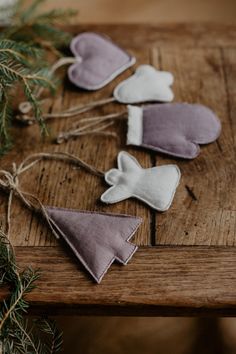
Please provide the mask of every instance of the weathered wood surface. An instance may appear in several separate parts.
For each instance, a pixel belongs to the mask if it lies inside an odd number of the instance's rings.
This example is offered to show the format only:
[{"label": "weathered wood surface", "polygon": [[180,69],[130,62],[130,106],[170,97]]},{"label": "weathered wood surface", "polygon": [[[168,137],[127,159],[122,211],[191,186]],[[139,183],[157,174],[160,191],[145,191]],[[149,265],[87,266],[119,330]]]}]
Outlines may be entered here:
[{"label": "weathered wood surface", "polygon": [[[137,64],[150,63],[158,68],[171,71],[175,77],[175,101],[197,102],[210,106],[219,116],[223,126],[222,134],[217,142],[202,148],[200,156],[192,161],[176,160],[165,156],[134,148],[126,149],[124,136],[126,131],[124,122],[117,123],[115,128],[120,137],[118,141],[99,137],[82,137],[59,146],[52,143],[57,133],[71,126],[73,120],[58,120],[50,123],[51,137],[43,143],[36,126],[14,128],[17,141],[15,148],[2,161],[2,166],[7,167],[14,161],[19,162],[31,152],[48,151],[66,151],[77,155],[89,163],[103,170],[116,166],[117,151],[127,149],[146,167],[176,161],[182,172],[182,179],[171,209],[165,213],[156,213],[138,201],[130,200],[111,206],[104,206],[98,199],[107,186],[103,181],[80,170],[72,169],[69,165],[56,162],[43,162],[22,178],[22,188],[37,195],[45,205],[82,209],[126,213],[143,217],[144,221],[134,240],[141,248],[125,268],[114,264],[99,286],[95,285],[70,252],[55,240],[48,229],[33,214],[26,210],[16,200],[13,210],[11,239],[15,246],[20,265],[29,265],[43,269],[38,288],[30,296],[34,308],[43,311],[100,314],[182,315],[204,313],[235,315],[236,311],[236,158],[235,140],[236,136],[236,26],[181,25],[163,26],[83,26],[71,29],[76,33],[86,30],[99,31],[107,34],[137,57]],[[63,89],[57,96],[51,110],[56,111],[76,103],[89,101],[110,96],[115,85],[134,71],[132,67],[105,88],[95,93],[81,92],[65,81]],[[122,105],[112,104],[92,112],[98,115],[123,109]],[[1,210],[3,213],[5,198],[1,194]]]}]

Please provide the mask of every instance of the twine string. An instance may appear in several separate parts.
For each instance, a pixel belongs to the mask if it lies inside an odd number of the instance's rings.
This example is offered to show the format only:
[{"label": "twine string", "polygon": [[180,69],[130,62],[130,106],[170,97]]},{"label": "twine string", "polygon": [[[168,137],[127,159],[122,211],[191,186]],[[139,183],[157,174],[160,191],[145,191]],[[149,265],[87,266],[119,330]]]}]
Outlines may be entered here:
[{"label": "twine string", "polygon": [[[93,109],[115,101],[114,97],[111,98],[104,99],[97,101],[93,101],[84,105],[79,104],[81,105],[73,106],[71,107],[66,110],[60,112],[48,113],[43,114],[42,119],[45,121],[50,119],[75,117],[81,114],[89,111]],[[36,121],[35,117],[28,114],[28,108],[25,109],[24,105],[29,103],[28,102],[24,102],[19,105],[22,105],[21,114],[17,115],[17,119],[25,124],[31,125],[35,123]]]},{"label": "twine string", "polygon": [[114,124],[113,120],[112,122],[107,123],[102,125],[101,126],[94,129],[85,129],[96,125],[97,124],[88,124],[88,125],[81,128],[76,129],[67,131],[68,132],[63,132],[58,135],[56,141],[59,145],[60,144],[69,140],[70,138],[77,137],[85,135],[96,135],[109,136],[115,138],[117,138],[117,134],[115,132],[109,131],[105,131],[103,130]]},{"label": "twine string", "polygon": [[30,193],[23,191],[20,186],[19,179],[20,175],[25,172],[32,168],[35,164],[44,159],[51,160],[62,161],[70,163],[83,168],[88,172],[99,177],[103,177],[105,173],[99,170],[85,162],[77,156],[67,153],[56,152],[54,153],[39,153],[33,154],[29,156],[20,163],[18,167],[13,162],[12,168],[12,172],[5,170],[0,170],[0,188],[9,194],[8,199],[7,205],[6,222],[6,235],[10,235],[11,223],[11,212],[13,197],[15,195],[20,199],[27,208],[38,213],[42,215],[47,222],[53,234],[57,238],[59,238],[59,233],[56,226],[53,221],[48,214],[46,209],[38,197]]},{"label": "twine string", "polygon": [[[123,112],[114,113],[102,116],[98,116],[80,119],[76,124],[74,124],[72,128],[65,132],[61,132],[57,137],[56,142],[60,144],[72,138],[84,135],[98,135],[109,136],[117,139],[117,133],[110,131],[105,131],[105,129],[114,124],[115,119],[127,119],[127,111],[121,111]],[[81,125],[82,122],[82,126]]]}]

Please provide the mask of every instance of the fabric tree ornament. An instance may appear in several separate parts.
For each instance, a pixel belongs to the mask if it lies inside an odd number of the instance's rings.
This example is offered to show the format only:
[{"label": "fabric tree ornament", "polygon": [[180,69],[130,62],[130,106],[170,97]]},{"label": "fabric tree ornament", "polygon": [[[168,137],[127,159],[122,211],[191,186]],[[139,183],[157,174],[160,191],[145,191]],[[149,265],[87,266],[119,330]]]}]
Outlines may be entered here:
[{"label": "fabric tree ornament", "polygon": [[125,215],[63,209],[44,206],[40,200],[35,196],[20,189],[19,176],[26,171],[30,169],[38,162],[44,159],[48,159],[68,162],[83,168],[89,172],[99,177],[103,177],[104,173],[87,164],[76,156],[64,153],[40,153],[31,155],[22,162],[19,166],[13,165],[13,172],[0,170],[0,188],[9,194],[6,220],[7,222],[6,234],[10,236],[11,212],[11,206],[13,195],[16,195],[23,203],[28,208],[41,215],[47,223],[55,237],[64,239],[77,257],[98,283],[99,283],[115,259],[122,264],[127,264],[137,249],[137,246],[129,242],[141,223],[141,218]]},{"label": "fabric tree ornament", "polygon": [[200,152],[199,144],[207,144],[213,142],[219,137],[221,130],[221,124],[215,113],[205,106],[198,104],[175,103],[173,104],[166,104],[162,105],[158,104],[141,107],[133,106],[128,106],[128,123],[127,144],[139,146],[178,157],[189,159],[197,157]]},{"label": "fabric tree ornament", "polygon": [[179,168],[175,165],[167,165],[154,167],[145,169],[141,167],[137,160],[132,156],[126,152],[123,151],[118,154],[118,169],[112,169],[105,173],[105,180],[111,187],[101,196],[101,200],[106,203],[116,203],[132,197],[139,199],[158,211],[166,211],[170,206],[174,197],[176,189],[179,183],[181,174]]},{"label": "fabric tree ornament", "polygon": [[129,242],[130,239],[134,234],[141,223],[141,219],[133,216],[93,212],[80,211],[47,207],[47,211],[53,223],[55,230],[68,244],[80,261],[99,284],[110,266],[116,260],[122,264],[126,265],[137,249],[137,246]]}]

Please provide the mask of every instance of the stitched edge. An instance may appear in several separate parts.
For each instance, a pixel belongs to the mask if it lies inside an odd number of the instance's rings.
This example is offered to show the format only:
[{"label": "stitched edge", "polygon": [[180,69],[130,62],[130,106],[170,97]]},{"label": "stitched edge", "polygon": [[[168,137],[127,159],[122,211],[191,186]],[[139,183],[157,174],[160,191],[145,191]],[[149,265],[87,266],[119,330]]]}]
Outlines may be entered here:
[{"label": "stitched edge", "polygon": [[148,149],[159,152],[172,156],[187,159],[193,159],[197,157],[200,153],[201,150],[199,144],[192,142],[196,147],[197,149],[196,154],[191,156],[185,155],[184,154],[180,155],[181,154],[176,153],[163,149],[162,148],[151,145],[143,144],[141,146]]},{"label": "stitched edge", "polygon": [[118,260],[121,264],[126,265],[132,257],[135,252],[137,251],[138,247],[137,245],[133,244],[130,242],[129,241],[135,233],[143,221],[142,218],[136,217],[138,222],[138,223],[131,231],[127,239],[126,238],[126,242],[130,244],[134,247],[133,249],[125,261],[122,261],[119,257],[115,256],[112,259],[101,274],[99,278],[96,277],[97,282],[100,283],[104,276],[107,272],[110,267],[115,260]]},{"label": "stitched edge", "polygon": [[89,214],[96,214],[107,215],[117,217],[127,217],[137,219],[141,218],[133,215],[125,214],[111,213],[95,211],[82,210],[76,209],[59,207],[49,206],[45,206],[46,209],[62,210],[64,211],[75,212]]}]

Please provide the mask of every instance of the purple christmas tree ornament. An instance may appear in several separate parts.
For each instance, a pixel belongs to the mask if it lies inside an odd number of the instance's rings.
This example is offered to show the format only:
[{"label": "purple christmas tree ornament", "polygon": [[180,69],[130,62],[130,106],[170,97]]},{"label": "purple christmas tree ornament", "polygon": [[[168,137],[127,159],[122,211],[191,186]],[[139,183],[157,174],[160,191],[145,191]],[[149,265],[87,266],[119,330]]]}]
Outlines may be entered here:
[{"label": "purple christmas tree ornament", "polygon": [[66,241],[77,257],[97,282],[100,282],[110,266],[116,260],[122,264],[127,264],[137,249],[137,246],[129,242],[141,223],[141,218],[126,215],[112,214],[96,212],[81,211],[66,209],[47,207],[46,209],[50,220],[50,224],[54,231]]}]

